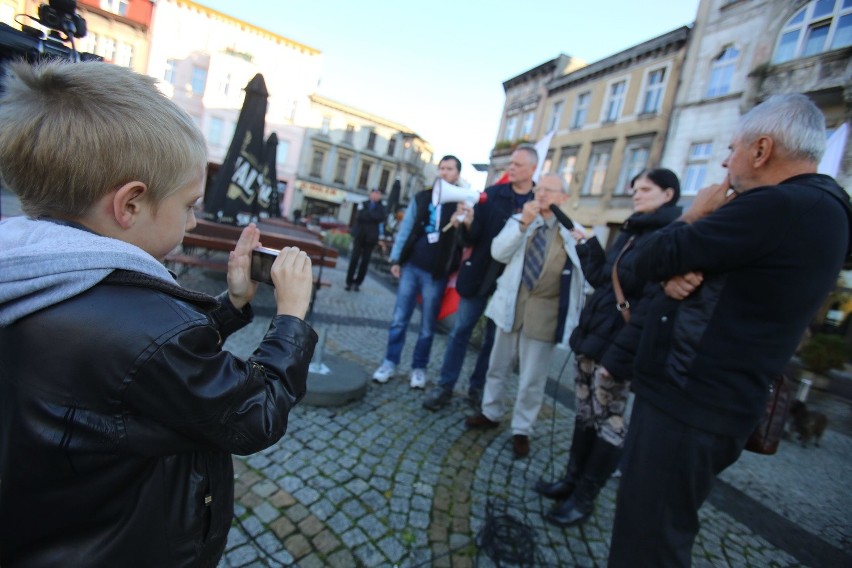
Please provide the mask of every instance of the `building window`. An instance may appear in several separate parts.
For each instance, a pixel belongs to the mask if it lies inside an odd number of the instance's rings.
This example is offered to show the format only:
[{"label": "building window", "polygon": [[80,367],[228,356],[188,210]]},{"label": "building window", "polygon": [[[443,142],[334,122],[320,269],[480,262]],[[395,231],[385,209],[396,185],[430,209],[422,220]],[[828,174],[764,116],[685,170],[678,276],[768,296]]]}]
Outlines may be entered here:
[{"label": "building window", "polygon": [[621,80],[610,85],[609,87],[607,103],[604,106],[604,114],[602,118],[602,122],[616,122],[621,115],[626,91],[626,80]]},{"label": "building window", "polygon": [[309,175],[313,177],[320,178],[322,175],[322,170],[324,161],[325,153],[324,151],[318,149],[314,149],[313,153]]},{"label": "building window", "polygon": [[736,68],[737,60],[740,52],[732,45],[728,45],[722,51],[712,62],[708,86],[706,97],[716,97],[725,95],[731,91],[731,84]]},{"label": "building window", "polygon": [[98,42],[96,53],[102,57],[108,62],[113,62],[115,57],[116,45],[116,41],[110,37],[102,36]]},{"label": "building window", "polygon": [[619,195],[630,194],[630,181],[637,175],[647,166],[653,137],[645,137],[637,139],[629,139],[624,151],[624,155],[618,181],[614,190],[614,194]]},{"label": "building window", "polygon": [[704,185],[704,177],[707,172],[707,165],[710,161],[710,157],[713,152],[713,142],[698,142],[689,146],[689,154],[686,159],[686,170],[683,177],[683,183],[680,188],[684,195],[695,195]]},{"label": "building window", "polygon": [[573,117],[572,116],[571,128],[576,129],[580,128],[585,124],[587,116],[591,93],[589,92],[578,94],[576,101]]},{"label": "building window", "polygon": [[282,165],[286,164],[288,158],[290,141],[286,140],[279,140],[276,153],[276,162],[278,165]]},{"label": "building window", "polygon": [[321,134],[325,136],[329,135],[330,131],[331,117],[325,117],[322,118]]},{"label": "building window", "polygon": [[129,0],[101,0],[101,8],[103,9],[122,16],[127,16],[129,4]]},{"label": "building window", "polygon": [[217,146],[221,144],[224,122],[221,118],[215,117],[211,117],[208,127],[208,141],[211,145],[215,145]]},{"label": "building window", "polygon": [[363,189],[367,189],[367,185],[369,181],[371,166],[371,162],[363,161],[361,167],[360,176],[359,174],[358,188]]},{"label": "building window", "polygon": [[173,85],[175,84],[175,79],[176,67],[177,61],[173,59],[167,59],[165,67],[164,76],[163,78],[166,83]]},{"label": "building window", "polygon": [[521,137],[528,139],[532,133],[535,116],[535,112],[529,112],[524,115],[522,128]]},{"label": "building window", "polygon": [[546,130],[546,132],[550,132],[558,129],[559,123],[561,122],[561,118],[564,105],[564,101],[557,101],[552,105],[550,114]]},{"label": "building window", "polygon": [[[80,39],[77,48],[80,52],[96,53],[98,36],[94,33],[88,32],[86,36]],[[14,20],[14,13],[8,20],[5,18],[0,18],[0,21],[6,22]]]},{"label": "building window", "polygon": [[383,168],[381,173],[379,185],[378,187],[380,191],[385,192],[386,193],[390,175],[390,170]]},{"label": "building window", "polygon": [[132,68],[133,60],[133,48],[131,45],[123,43],[118,43],[116,54],[115,63],[121,66]]},{"label": "building window", "polygon": [[394,156],[395,152],[396,144],[396,138],[392,136],[388,142],[387,153],[388,156]]},{"label": "building window", "polygon": [[338,157],[335,171],[334,182],[344,184],[346,179],[346,175],[348,166],[349,158],[350,157],[342,155]]},{"label": "building window", "polygon": [[772,60],[776,64],[802,57],[810,56],[829,50],[837,49],[852,45],[852,0],[816,0],[809,3],[794,14],[781,29]]},{"label": "building window", "polygon": [[200,67],[193,67],[191,79],[191,89],[193,94],[199,96],[203,95],[207,77],[207,70]]},{"label": "building window", "polygon": [[665,68],[661,68],[650,71],[647,76],[644,98],[641,114],[655,114],[659,113],[665,88]]},{"label": "building window", "polygon": [[352,145],[354,138],[354,125],[348,124],[347,125],[344,133],[344,137],[343,142]]},{"label": "building window", "polygon": [[515,132],[517,124],[517,117],[510,117],[507,121],[504,136],[504,140],[513,141],[515,138]]},{"label": "building window", "polygon": [[564,181],[567,188],[570,188],[575,176],[576,159],[578,150],[578,147],[567,147],[562,149],[558,168],[556,173],[561,176]]},{"label": "building window", "polygon": [[581,195],[590,195],[594,196],[602,194],[605,179],[610,160],[612,148],[612,142],[601,143],[593,144],[587,170],[581,191]]},{"label": "building window", "polygon": [[375,149],[376,140],[377,136],[375,132],[376,131],[370,130],[368,134],[367,149],[370,150],[374,151]]}]

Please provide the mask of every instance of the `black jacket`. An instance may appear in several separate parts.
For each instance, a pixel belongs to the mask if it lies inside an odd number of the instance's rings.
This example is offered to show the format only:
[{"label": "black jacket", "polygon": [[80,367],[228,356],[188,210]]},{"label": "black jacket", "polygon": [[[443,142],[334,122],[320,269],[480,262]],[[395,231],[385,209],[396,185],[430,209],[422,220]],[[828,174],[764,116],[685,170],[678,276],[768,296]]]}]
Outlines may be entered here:
[{"label": "black jacket", "polygon": [[385,222],[386,216],[385,208],[381,201],[373,202],[369,200],[358,205],[356,216],[356,222],[351,231],[352,238],[361,244],[368,245],[375,245],[379,239],[379,226]]},{"label": "black jacket", "polygon": [[[446,231],[441,230],[449,223],[458,203],[450,202],[442,205],[440,218],[438,221],[440,233],[435,256],[435,262],[431,267],[430,273],[435,280],[445,278],[458,269],[461,256],[461,250],[457,243],[456,230],[451,228]],[[416,214],[411,231],[402,247],[399,257],[399,263],[404,264],[410,260],[418,240],[424,237],[430,218],[430,205],[432,197],[432,189],[427,189],[416,194],[414,199]]]},{"label": "black jacket", "polygon": [[79,295],[0,328],[0,563],[4,568],[68,566],[177,567],[214,567],[223,553],[233,514],[233,474],[231,454],[251,454],[272,445],[285,433],[289,411],[305,393],[307,370],[317,337],[304,321],[288,316],[274,316],[266,336],[247,363],[221,350],[224,338],[251,320],[250,307],[238,312],[223,295],[222,302],[137,273],[116,271],[100,284]]},{"label": "black jacket", "polygon": [[814,314],[835,284],[840,268],[852,247],[852,207],[847,194],[827,175],[809,174],[795,176],[775,186],[759,187],[743,193],[712,214],[692,224],[675,223],[648,238],[636,252],[635,270],[640,277],[657,282],[691,271],[703,271],[704,283],[681,303],[660,295],[648,305],[635,363],[633,387],[637,395],[677,419],[696,428],[746,439],[765,409],[769,382],[783,371]]},{"label": "black jacket", "polygon": [[[515,212],[515,194],[510,183],[491,186],[485,189],[487,197],[485,202],[477,204],[474,208],[474,217],[470,230],[462,229],[461,236],[463,243],[473,247],[470,257],[461,264],[456,285],[457,292],[463,297],[487,297],[494,293],[497,278],[501,275],[505,265],[493,259],[491,255],[491,242],[502,229],[507,221]],[[534,194],[529,193],[527,198],[532,199]]]},{"label": "black jacket", "polygon": [[635,248],[655,231],[673,222],[681,213],[681,208],[676,206],[664,206],[654,212],[645,214],[635,213],[624,223],[623,228],[608,252],[604,252],[597,238],[593,237],[585,243],[576,246],[585,278],[595,290],[580,315],[579,323],[572,333],[570,343],[573,352],[599,362],[625,323],[622,314],[616,308],[616,299],[612,279],[612,265],[629,240],[630,246],[618,261],[618,277],[625,297],[633,310],[637,309],[646,281],[634,273]]}]

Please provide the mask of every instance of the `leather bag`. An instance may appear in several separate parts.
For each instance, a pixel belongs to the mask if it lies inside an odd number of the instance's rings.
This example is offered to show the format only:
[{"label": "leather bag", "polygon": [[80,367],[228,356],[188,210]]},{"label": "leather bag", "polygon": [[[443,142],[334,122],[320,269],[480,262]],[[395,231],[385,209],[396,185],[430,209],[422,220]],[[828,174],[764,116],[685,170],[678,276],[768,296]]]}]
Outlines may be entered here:
[{"label": "leather bag", "polygon": [[745,450],[760,454],[769,455],[775,454],[784,430],[789,405],[792,400],[792,383],[785,375],[780,375],[771,382],[769,388],[769,396],[766,409],[760,421],[745,445]]}]

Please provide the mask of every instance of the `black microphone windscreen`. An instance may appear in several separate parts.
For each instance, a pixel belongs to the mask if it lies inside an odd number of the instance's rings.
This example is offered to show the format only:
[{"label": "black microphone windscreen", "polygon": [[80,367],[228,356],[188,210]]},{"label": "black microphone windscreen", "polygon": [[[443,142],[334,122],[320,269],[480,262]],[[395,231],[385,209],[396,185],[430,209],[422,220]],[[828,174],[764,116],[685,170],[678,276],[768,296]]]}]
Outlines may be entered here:
[{"label": "black microphone windscreen", "polygon": [[574,228],[574,225],[570,218],[555,204],[551,204],[550,209],[557,219],[566,229],[571,230]]}]

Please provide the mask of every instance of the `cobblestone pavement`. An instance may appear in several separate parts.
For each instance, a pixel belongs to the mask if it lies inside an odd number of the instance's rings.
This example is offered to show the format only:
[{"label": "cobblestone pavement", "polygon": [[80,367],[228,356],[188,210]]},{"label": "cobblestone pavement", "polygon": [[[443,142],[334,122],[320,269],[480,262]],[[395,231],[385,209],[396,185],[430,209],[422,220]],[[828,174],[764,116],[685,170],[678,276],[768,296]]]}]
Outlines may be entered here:
[{"label": "cobblestone pavement", "polygon": [[[333,567],[497,566],[484,543],[503,544],[503,565],[550,566],[606,566],[618,479],[611,479],[598,499],[595,515],[582,527],[560,529],[542,521],[549,504],[531,489],[538,477],[556,477],[564,466],[573,418],[571,354],[558,349],[550,370],[549,397],[541,413],[528,460],[513,460],[508,426],[482,433],[465,430],[462,419],[472,411],[463,395],[475,353],[471,350],[451,406],[435,413],[421,409],[423,392],[409,389],[407,377],[419,314],[414,316],[398,375],[382,386],[372,382],[364,399],[343,407],[321,408],[302,405],[293,411],[287,433],[279,443],[253,456],[236,457],[236,517],[220,567],[266,566]],[[834,417],[819,449],[784,440],[776,456],[746,454],[723,474],[700,514],[702,528],[694,547],[693,563],[695,567],[852,566],[852,501],[847,486],[852,476],[852,445],[849,402],[813,392],[809,402]],[[393,289],[379,277],[370,276],[358,293],[342,291],[347,259],[341,258],[337,268],[323,271],[332,286],[319,291],[313,314],[314,326],[327,328],[326,349],[371,373],[383,356],[394,299]],[[266,287],[256,298],[257,321],[228,340],[225,347],[243,358],[249,355],[264,333],[273,309],[271,290]],[[182,278],[185,286],[214,291],[224,286],[223,277],[190,269]],[[427,376],[435,380],[446,341],[445,335],[436,335]],[[519,554],[521,562],[507,563],[505,554]]]}]

